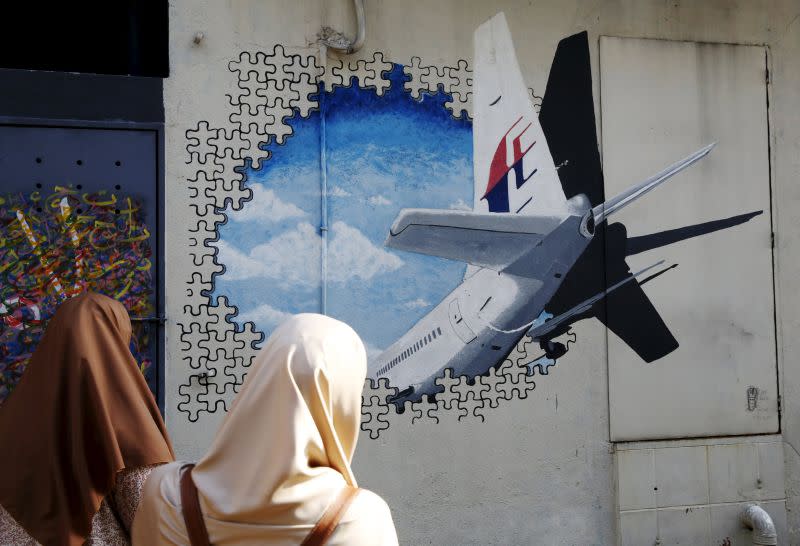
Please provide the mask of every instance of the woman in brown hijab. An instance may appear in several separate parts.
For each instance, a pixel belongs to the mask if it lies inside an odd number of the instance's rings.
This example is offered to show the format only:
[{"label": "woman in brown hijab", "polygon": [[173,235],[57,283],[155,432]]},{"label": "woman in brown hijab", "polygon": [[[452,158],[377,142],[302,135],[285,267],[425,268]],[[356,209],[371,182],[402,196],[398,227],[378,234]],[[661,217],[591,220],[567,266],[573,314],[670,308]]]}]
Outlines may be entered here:
[{"label": "woman in brown hijab", "polygon": [[76,546],[83,544],[128,544],[130,527],[138,502],[141,488],[153,465],[174,460],[174,454],[157,406],[129,349],[131,334],[130,319],[122,303],[98,294],[86,293],[64,302],[52,318],[17,387],[0,409],[0,544]]}]

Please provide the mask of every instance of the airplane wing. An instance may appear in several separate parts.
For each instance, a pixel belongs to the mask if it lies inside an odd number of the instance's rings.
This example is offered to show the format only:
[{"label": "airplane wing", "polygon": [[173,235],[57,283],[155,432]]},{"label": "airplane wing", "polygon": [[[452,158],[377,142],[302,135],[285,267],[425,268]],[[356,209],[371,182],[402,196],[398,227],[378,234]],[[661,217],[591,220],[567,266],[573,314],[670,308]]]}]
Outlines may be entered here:
[{"label": "airplane wing", "polygon": [[624,286],[608,297],[605,308],[605,313],[596,313],[596,318],[601,322],[635,352],[646,362],[653,362],[663,357],[677,349],[679,344],[642,288],[638,283],[632,283]]},{"label": "airplane wing", "polygon": [[392,248],[441,257],[495,270],[500,270],[514,262],[538,243],[561,223],[562,219],[554,216],[525,216],[513,214],[489,213],[477,213],[466,211],[430,209],[403,209],[395,220],[385,244]]},{"label": "airplane wing", "polygon": [[542,323],[534,321],[527,332],[532,338],[537,339],[556,329],[559,325],[575,316],[579,315],[588,311],[591,307],[614,291],[633,280],[642,274],[664,263],[663,260],[632,274],[603,291],[582,302],[565,312],[553,318]]},{"label": "airplane wing", "polygon": [[676,174],[695,163],[707,155],[717,143],[713,143],[706,146],[683,159],[673,164],[642,182],[628,189],[614,197],[593,208],[593,212],[596,224],[599,224],[615,213],[657,187]]},{"label": "airplane wing", "polygon": [[477,28],[474,34],[475,68],[473,83],[474,211],[479,212],[505,212],[534,215],[563,212],[566,207],[566,198],[528,90],[519,67],[505,15],[501,12]]}]

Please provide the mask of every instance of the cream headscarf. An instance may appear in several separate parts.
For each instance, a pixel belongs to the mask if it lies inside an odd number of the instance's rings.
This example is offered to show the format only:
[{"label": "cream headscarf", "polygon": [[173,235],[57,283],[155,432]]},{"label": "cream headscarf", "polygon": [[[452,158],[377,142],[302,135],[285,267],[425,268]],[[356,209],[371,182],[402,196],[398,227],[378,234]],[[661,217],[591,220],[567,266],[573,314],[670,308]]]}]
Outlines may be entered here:
[{"label": "cream headscarf", "polygon": [[[192,473],[212,545],[299,544],[345,485],[357,485],[350,465],[355,449],[361,416],[361,393],[366,374],[366,350],[355,332],[346,324],[319,314],[295,315],[276,329],[256,358],[207,454],[197,464]],[[133,544],[188,544],[180,503],[179,462],[155,470],[147,481],[133,527]],[[362,490],[347,512],[329,544],[396,545],[397,540],[389,509],[379,496]]]}]

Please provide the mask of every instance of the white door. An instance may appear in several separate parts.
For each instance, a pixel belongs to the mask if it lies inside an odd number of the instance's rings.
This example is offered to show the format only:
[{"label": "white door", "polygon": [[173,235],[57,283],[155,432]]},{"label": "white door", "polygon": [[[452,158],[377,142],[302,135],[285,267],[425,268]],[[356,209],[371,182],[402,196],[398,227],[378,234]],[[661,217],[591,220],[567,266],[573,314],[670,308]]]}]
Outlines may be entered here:
[{"label": "white door", "polygon": [[[602,150],[607,198],[709,143],[719,142],[710,155],[611,219],[627,227],[627,263],[634,271],[664,258],[665,266],[678,265],[644,284],[643,289],[678,343],[677,349],[649,364],[609,330],[608,351],[611,440],[627,440],[765,433],[778,431],[776,355],[773,290],[766,68],[766,51],[764,47],[602,37],[600,43]],[[635,311],[609,305],[609,315]]]}]

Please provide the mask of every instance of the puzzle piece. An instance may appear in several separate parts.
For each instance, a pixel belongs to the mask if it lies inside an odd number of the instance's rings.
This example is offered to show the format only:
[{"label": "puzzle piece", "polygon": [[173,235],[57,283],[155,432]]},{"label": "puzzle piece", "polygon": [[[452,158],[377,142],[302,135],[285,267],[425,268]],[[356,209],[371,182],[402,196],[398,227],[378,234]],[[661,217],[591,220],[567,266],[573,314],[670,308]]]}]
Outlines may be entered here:
[{"label": "puzzle piece", "polygon": [[288,76],[288,80],[294,83],[299,82],[303,76],[307,75],[315,79],[323,76],[323,70],[319,65],[317,55],[318,50],[315,48],[309,51],[292,53],[290,57],[292,61],[283,65],[283,71]]},{"label": "puzzle piece", "polygon": [[215,157],[223,157],[227,155],[226,151],[231,151],[231,157],[240,160],[246,157],[252,152],[250,139],[238,129],[223,129],[218,130],[216,137],[209,140],[209,144],[215,148]]},{"label": "puzzle piece", "polygon": [[391,387],[387,378],[380,378],[375,381],[368,378],[365,382],[364,393],[365,391],[365,396],[372,397],[377,397],[381,404],[388,404],[388,397],[397,395],[398,389],[395,387]]},{"label": "puzzle piece", "polygon": [[190,237],[201,241],[201,248],[191,253],[192,256],[206,254],[211,255],[215,254],[213,248],[205,246],[208,244],[218,239],[218,235],[212,224],[210,224],[205,220],[201,219],[195,221],[196,223],[194,227],[189,227],[188,230]]},{"label": "puzzle piece", "polygon": [[405,414],[407,413],[411,415],[412,424],[423,417],[423,410],[419,406],[419,404],[415,404],[408,400],[406,400],[403,405],[403,409],[402,413]]},{"label": "puzzle piece", "polygon": [[201,198],[201,194],[205,195],[205,190],[208,188],[213,188],[217,183],[213,175],[213,160],[208,163],[209,168],[196,171],[195,177],[187,179],[187,187],[189,190],[189,198],[194,201]]},{"label": "puzzle piece", "polygon": [[423,65],[421,58],[414,56],[409,64],[404,65],[403,70],[407,76],[407,80],[404,84],[404,89],[408,91],[413,99],[419,99],[422,91],[432,92],[428,83],[431,66]]},{"label": "puzzle piece", "polygon": [[300,94],[298,90],[294,89],[291,82],[287,80],[269,80],[265,86],[256,90],[257,95],[265,100],[263,103],[268,108],[273,108],[279,100],[286,105],[290,105],[292,101],[296,101],[300,99]]},{"label": "puzzle piece", "polygon": [[223,267],[215,261],[215,257],[213,253],[207,252],[201,253],[189,253],[195,266],[195,272],[199,273],[204,281],[209,281],[213,282],[213,276],[219,274],[223,271]]},{"label": "puzzle piece", "polygon": [[368,432],[371,439],[376,439],[380,436],[380,432],[389,428],[389,423],[385,416],[389,414],[390,410],[389,406],[381,403],[379,396],[369,396],[363,401],[361,412],[366,418],[361,421],[361,429]]},{"label": "puzzle piece", "polygon": [[[237,332],[237,338],[245,343],[247,349],[252,354],[251,359],[254,358],[256,350],[256,345],[262,342],[266,335],[262,332],[255,330],[255,326],[253,322],[245,322],[242,326],[241,330]],[[250,366],[249,362],[246,366]]]},{"label": "puzzle piece", "polygon": [[[215,196],[215,203],[211,203],[212,207],[219,211],[216,206],[216,202],[222,201],[226,208],[229,203],[237,207],[241,207],[242,202],[249,200],[252,195],[249,189],[244,188],[244,173],[245,161],[241,158],[233,157],[231,150],[226,149],[224,155],[214,157],[214,167],[213,176],[215,181],[220,184],[223,190],[227,187],[232,189],[228,194],[219,197]],[[219,186],[215,185],[213,190],[217,190]],[[223,213],[218,212],[221,216],[226,217]],[[208,191],[206,195],[208,198]]]},{"label": "puzzle piece", "polygon": [[[187,325],[182,323],[177,323],[181,331],[180,336],[180,340],[183,346],[182,352],[189,355],[193,358],[190,360],[195,361],[203,357],[207,358],[210,354],[208,348],[203,346],[210,340],[210,335],[202,327],[198,322],[192,322]],[[200,365],[198,361],[196,364],[190,363],[191,367],[197,369]]]},{"label": "puzzle piece", "polygon": [[246,377],[252,362],[241,357],[237,356],[228,361],[233,363],[223,368],[223,374],[229,378],[228,382],[232,383],[233,389],[238,392]]},{"label": "puzzle piece", "polygon": [[218,411],[226,412],[236,394],[229,384],[220,385],[212,380],[208,380],[206,391],[198,393],[197,398],[199,403],[205,403],[207,408],[205,411],[212,413]]},{"label": "puzzle piece", "polygon": [[439,420],[437,413],[439,409],[437,402],[431,399],[430,395],[423,395],[421,400],[418,402],[410,403],[414,413],[412,416],[412,424],[418,421],[432,421],[438,424]]},{"label": "puzzle piece", "polygon": [[340,86],[349,87],[354,84],[363,89],[373,88],[380,97],[391,84],[386,74],[393,68],[393,63],[385,61],[382,52],[374,52],[372,60],[360,59],[354,62],[350,61],[346,64],[342,60],[332,62],[329,66],[331,75],[325,75],[326,89],[332,90],[333,86]]},{"label": "puzzle piece", "polygon": [[281,44],[275,44],[271,53],[267,54],[264,61],[265,65],[275,69],[273,73],[275,75],[272,79],[281,81],[286,79],[287,70],[294,66],[295,64],[303,54],[301,53],[287,53],[287,48]]},{"label": "puzzle piece", "polygon": [[227,362],[224,350],[213,346],[207,346],[205,347],[200,347],[207,350],[208,356],[199,358],[198,360],[202,370],[206,373],[208,378],[214,378],[221,374],[220,368],[224,368],[224,366],[219,366],[219,364]]},{"label": "puzzle piece", "polygon": [[[502,393],[504,400],[512,400],[515,396],[522,399],[526,398],[529,391],[534,390],[536,385],[531,376],[527,376],[527,371],[524,366],[520,366],[508,359],[505,360],[503,370],[503,375],[505,381],[496,383],[495,388],[498,392]],[[505,366],[506,361],[509,365]]]},{"label": "puzzle piece", "polygon": [[370,433],[370,439],[377,439],[382,431],[389,427],[389,423],[385,416],[390,413],[391,405],[388,401],[388,397],[397,394],[397,389],[389,386],[387,378],[380,378],[374,382],[370,379],[365,380],[364,391],[362,397],[362,416],[361,429]]},{"label": "puzzle piece", "polygon": [[[212,290],[213,285],[209,280],[203,279],[202,275],[196,271],[191,274],[191,279],[186,286],[186,297],[190,302],[190,304],[201,305],[207,298],[208,293]],[[186,349],[190,350],[191,346]]]},{"label": "puzzle piece", "polygon": [[225,222],[227,218],[214,207],[212,203],[190,203],[189,207],[195,210],[195,216],[202,217],[207,222],[211,222],[216,225]]},{"label": "puzzle piece", "polygon": [[497,408],[501,400],[505,400],[505,393],[496,388],[498,383],[505,383],[507,380],[502,369],[502,366],[512,364],[507,359],[501,365],[501,369],[491,368],[485,376],[480,376],[476,378],[477,382],[484,386],[483,396],[482,397],[488,404],[490,408]]},{"label": "puzzle piece", "polygon": [[187,413],[188,420],[195,423],[202,412],[208,411],[208,405],[206,401],[201,401],[198,396],[208,392],[208,386],[206,382],[201,383],[200,376],[195,374],[189,376],[189,380],[188,384],[180,385],[178,389],[180,396],[185,397],[184,401],[178,403],[177,408],[179,411]]},{"label": "puzzle piece", "polygon": [[298,110],[301,117],[307,117],[311,111],[317,108],[319,104],[318,99],[319,88],[318,86],[319,76],[308,74],[310,73],[299,73],[299,80],[291,82],[291,89],[296,92],[298,98],[289,100],[288,107]]},{"label": "puzzle piece", "polygon": [[[249,79],[251,73],[255,73],[256,79],[261,79],[266,81],[270,74],[276,73],[276,67],[274,63],[267,63],[267,54],[261,51],[253,53],[254,52],[242,51],[238,59],[230,61],[228,65],[229,70],[236,75],[239,81]],[[277,48],[283,46],[274,46]]]},{"label": "puzzle piece", "polygon": [[200,121],[194,129],[187,130],[185,134],[187,141],[187,151],[190,157],[186,164],[195,162],[202,164],[207,163],[209,157],[213,157],[216,152],[215,146],[211,142],[218,137],[220,129],[215,128],[211,128],[207,121]]},{"label": "puzzle piece", "polygon": [[451,94],[451,100],[445,102],[445,107],[449,109],[455,118],[459,119],[465,116],[471,119],[472,105],[471,99],[472,93],[470,92],[463,94],[459,92],[455,92]]},{"label": "puzzle piece", "polygon": [[272,106],[260,106],[255,113],[242,112],[241,108],[229,116],[231,123],[238,125],[243,133],[247,134],[251,140],[257,137],[273,137],[281,145],[284,141],[286,136],[292,134],[293,129],[285,120],[293,115],[295,111],[288,105],[291,99],[284,97],[276,97]]},{"label": "puzzle piece", "polygon": [[220,296],[216,298],[215,305],[207,307],[209,319],[209,329],[218,331],[223,328],[222,324],[227,324],[233,327],[233,324],[228,319],[238,313],[238,308],[228,305],[228,301],[226,296]]},{"label": "puzzle piece", "polygon": [[461,394],[458,389],[465,380],[464,376],[453,377],[453,372],[452,368],[445,368],[443,376],[438,377],[434,380],[435,384],[439,385],[443,387],[443,391],[436,394],[436,401],[442,404],[443,409],[452,409],[454,401],[458,406],[458,402],[461,398]]},{"label": "puzzle piece", "polygon": [[440,89],[447,94],[451,93],[451,88],[459,83],[458,79],[453,75],[449,67],[444,67],[430,66],[427,74],[423,74],[421,77],[421,82],[426,85],[430,92],[435,92]]},{"label": "puzzle piece", "polygon": [[459,401],[459,409],[464,412],[457,418],[460,422],[462,419],[471,415],[479,418],[483,422],[486,420],[483,412],[485,405],[485,400],[481,397],[477,391],[474,390],[466,392],[466,399]]}]

